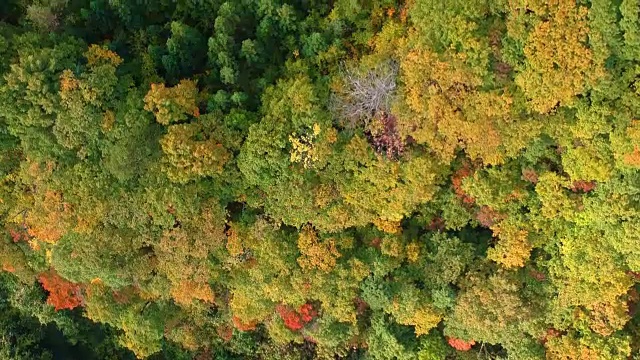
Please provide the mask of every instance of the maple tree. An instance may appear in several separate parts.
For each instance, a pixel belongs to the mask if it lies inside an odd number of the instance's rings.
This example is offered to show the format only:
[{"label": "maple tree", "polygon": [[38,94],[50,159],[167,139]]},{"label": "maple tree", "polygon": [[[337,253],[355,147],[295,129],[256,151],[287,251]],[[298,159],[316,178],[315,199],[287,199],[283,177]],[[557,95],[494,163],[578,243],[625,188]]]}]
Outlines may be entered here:
[{"label": "maple tree", "polygon": [[38,275],[38,280],[49,294],[47,300],[47,302],[57,310],[68,309],[73,309],[83,304],[83,299],[80,286],[70,282],[61,277],[54,271]]}]

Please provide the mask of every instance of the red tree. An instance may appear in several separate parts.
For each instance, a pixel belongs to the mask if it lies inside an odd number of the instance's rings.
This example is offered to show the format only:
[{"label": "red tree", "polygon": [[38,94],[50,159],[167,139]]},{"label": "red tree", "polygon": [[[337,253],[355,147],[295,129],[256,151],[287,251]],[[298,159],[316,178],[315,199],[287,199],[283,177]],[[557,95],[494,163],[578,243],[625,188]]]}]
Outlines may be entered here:
[{"label": "red tree", "polygon": [[276,310],[284,322],[285,326],[291,330],[296,331],[301,329],[305,325],[311,321],[317,316],[317,312],[311,304],[304,304],[296,311],[289,306],[281,305],[276,306]]},{"label": "red tree", "polygon": [[83,304],[83,299],[80,286],[66,280],[58,275],[53,269],[48,272],[46,272],[39,275],[39,281],[43,287],[49,294],[47,301],[50,305],[54,306],[55,310],[68,309],[73,309]]}]

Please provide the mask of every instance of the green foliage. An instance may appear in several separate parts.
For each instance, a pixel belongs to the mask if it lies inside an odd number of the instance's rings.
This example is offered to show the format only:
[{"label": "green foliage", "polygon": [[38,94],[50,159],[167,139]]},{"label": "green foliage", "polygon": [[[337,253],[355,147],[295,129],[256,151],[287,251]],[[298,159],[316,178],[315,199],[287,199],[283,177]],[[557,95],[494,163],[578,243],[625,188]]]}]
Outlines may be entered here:
[{"label": "green foliage", "polygon": [[631,359],[639,355],[640,253],[640,29],[638,0],[408,0],[239,0],[235,1],[0,0],[0,305],[0,358],[15,359],[396,359]]}]

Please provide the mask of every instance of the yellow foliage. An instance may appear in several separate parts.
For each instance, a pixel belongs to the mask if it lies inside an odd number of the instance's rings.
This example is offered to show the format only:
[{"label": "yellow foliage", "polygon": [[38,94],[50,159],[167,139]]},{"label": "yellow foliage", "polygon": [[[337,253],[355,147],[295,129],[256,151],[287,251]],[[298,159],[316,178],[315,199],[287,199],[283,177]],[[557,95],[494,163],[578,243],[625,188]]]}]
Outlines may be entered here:
[{"label": "yellow foliage", "polygon": [[405,324],[415,326],[415,332],[417,336],[428,334],[431,329],[435,328],[442,319],[442,316],[437,313],[429,307],[421,307],[415,311],[412,317],[409,318]]},{"label": "yellow foliage", "polygon": [[399,233],[401,230],[400,221],[392,221],[380,219],[374,219],[372,222],[378,229],[385,232],[385,233],[394,234]]},{"label": "yellow foliage", "polygon": [[[597,343],[588,339],[577,339],[569,335],[565,335],[560,337],[554,337],[545,344],[546,350],[546,360],[603,360],[624,359],[632,353],[628,343],[624,344],[619,344],[618,348],[601,348],[597,347]],[[616,356],[611,354],[616,352]]]},{"label": "yellow foliage", "polygon": [[226,248],[231,256],[238,256],[244,253],[244,248],[237,232],[233,228],[233,224],[229,224],[229,229],[227,232],[227,237]]},{"label": "yellow foliage", "polygon": [[566,193],[566,189],[570,184],[567,180],[552,172],[548,172],[540,175],[536,186],[536,191],[542,203],[541,214],[548,219],[555,219],[560,216],[569,219],[575,214],[575,205]]},{"label": "yellow foliage", "polygon": [[416,336],[427,334],[431,329],[435,328],[442,319],[441,315],[427,303],[421,302],[417,299],[411,297],[421,297],[420,295],[416,294],[407,295],[408,296],[403,296],[399,299],[394,300],[389,311],[394,317],[399,324],[414,326]]},{"label": "yellow foliage", "polygon": [[101,127],[105,132],[111,130],[113,126],[115,123],[115,115],[112,110],[108,110],[104,113],[102,122]]},{"label": "yellow foliage", "polygon": [[298,238],[298,247],[302,255],[297,259],[298,263],[303,269],[308,270],[316,268],[324,272],[329,272],[335,267],[337,258],[341,256],[335,245],[335,241],[332,239],[321,241],[313,229],[306,225],[301,231]]},{"label": "yellow foliage", "polygon": [[339,199],[339,194],[334,186],[330,184],[321,184],[314,189],[314,202],[315,206],[322,208],[324,207],[333,201]]},{"label": "yellow foliage", "polygon": [[213,176],[222,172],[224,164],[230,159],[231,155],[222,145],[213,139],[207,139],[201,140],[197,137],[202,134],[202,128],[197,122],[192,124],[185,124],[173,125],[168,128],[168,133],[160,140],[160,144],[165,155],[166,165],[164,169],[171,180],[178,182],[187,182],[193,179],[206,176]]},{"label": "yellow foliage", "polygon": [[565,336],[564,337],[551,339],[546,345],[547,349],[546,356],[546,360],[601,360],[600,356],[598,352],[585,346],[580,344],[576,341]]},{"label": "yellow foliage", "polygon": [[305,169],[313,167],[314,162],[318,161],[318,156],[316,148],[314,145],[315,140],[321,132],[320,126],[316,123],[314,123],[311,132],[307,134],[297,135],[295,132],[288,137],[292,147],[290,154],[290,161],[293,163],[302,163]]},{"label": "yellow foliage", "polygon": [[410,242],[406,247],[407,259],[411,262],[416,262],[420,257],[420,246],[419,244],[415,242]]},{"label": "yellow foliage", "polygon": [[584,306],[589,309],[597,309],[604,304],[614,304],[627,293],[633,284],[633,280],[627,273],[626,264],[619,262],[615,257],[611,255],[613,251],[607,241],[603,239],[601,234],[578,228],[560,239],[560,252],[561,266],[552,268],[552,273],[558,286],[557,300],[560,306]]},{"label": "yellow foliage", "polygon": [[589,327],[596,333],[604,336],[608,336],[624,327],[630,319],[629,312],[628,302],[619,299],[608,303],[598,303],[591,306],[589,313]]},{"label": "yellow foliage", "polygon": [[382,240],[381,245],[381,252],[386,255],[397,258],[404,258],[404,247],[401,239],[397,237],[393,236],[387,236]]},{"label": "yellow foliage", "polygon": [[[515,79],[515,83],[522,88],[524,92],[529,99],[532,109],[540,113],[548,113],[557,105],[571,105],[576,95],[582,93],[589,83],[603,74],[602,68],[594,64],[593,53],[586,44],[588,39],[588,8],[576,5],[576,1],[554,0],[550,1],[526,1],[524,6],[544,20],[536,22],[533,29],[528,35],[524,50],[527,61],[526,67],[518,73]],[[512,12],[516,13],[524,9],[515,2],[511,2]]]},{"label": "yellow foliage", "polygon": [[272,306],[267,306],[267,302],[264,301],[264,296],[255,284],[249,284],[240,288],[233,289],[232,297],[229,302],[229,306],[233,315],[238,318],[241,322],[247,324],[255,322],[260,322],[267,318],[272,314],[274,307]]},{"label": "yellow foliage", "polygon": [[[407,54],[401,65],[403,81],[405,85],[404,93],[407,109],[397,108],[400,131],[406,136],[411,136],[416,142],[427,144],[443,161],[448,162],[452,160],[458,148],[464,148],[472,158],[479,159],[488,164],[499,164],[504,160],[506,150],[503,145],[503,138],[515,137],[509,133],[512,126],[521,126],[512,121],[511,108],[512,100],[508,93],[475,91],[482,83],[481,78],[465,65],[465,56],[461,54],[451,54],[439,55],[423,49],[414,49]],[[511,140],[511,144],[522,147],[527,142]],[[512,153],[516,149],[508,149]]]},{"label": "yellow foliage", "polygon": [[123,61],[116,53],[110,50],[105,47],[94,44],[92,44],[84,54],[87,59],[88,63],[90,67],[103,64],[104,63],[109,64],[115,67],[119,66]]},{"label": "yellow foliage", "polygon": [[224,236],[224,213],[216,203],[204,205],[202,212],[192,220],[185,220],[181,226],[165,232],[154,250],[156,255],[158,272],[168,278],[171,288],[171,295],[177,304],[184,305],[190,305],[195,299],[210,303],[214,302],[214,294],[208,283],[213,275],[208,263],[209,254],[215,249],[221,247]]},{"label": "yellow foliage", "polygon": [[195,351],[201,347],[202,347],[202,339],[198,337],[194,330],[192,326],[188,325],[181,325],[176,328],[172,329],[170,334],[165,334],[165,336],[170,337],[171,340],[181,345],[188,350]]},{"label": "yellow foliage", "polygon": [[153,112],[157,121],[161,124],[165,125],[187,119],[187,115],[199,117],[199,110],[197,104],[197,100],[198,90],[194,81],[190,80],[181,80],[179,84],[173,87],[167,87],[163,84],[151,84],[151,88],[144,98],[145,106],[145,110]]},{"label": "yellow foliage", "polygon": [[640,168],[640,120],[633,120],[622,134],[611,134],[611,142],[612,146],[615,150],[615,156],[621,160],[624,165],[633,167]]},{"label": "yellow foliage", "polygon": [[529,258],[532,248],[532,246],[528,239],[528,231],[517,226],[508,221],[504,221],[491,227],[494,235],[498,237],[499,241],[495,247],[488,250],[487,257],[508,269],[512,268],[523,267]]},{"label": "yellow foliage", "polygon": [[274,316],[266,325],[268,331],[269,337],[275,343],[281,345],[285,345],[291,343],[297,343],[299,344],[304,342],[303,335],[299,332],[295,332],[286,327],[282,319],[278,316]]},{"label": "yellow foliage", "polygon": [[440,175],[440,168],[431,157],[409,157],[403,162],[392,161],[381,156],[371,156],[370,147],[366,140],[355,135],[345,149],[345,153],[349,154],[349,158],[346,162],[345,167],[353,172],[353,176],[346,182],[341,182],[337,184],[345,204],[352,206],[360,217],[359,221],[374,222],[378,225],[384,223],[397,223],[410,213],[417,205],[431,200],[436,189],[436,185]]},{"label": "yellow foliage", "polygon": [[203,282],[188,281],[181,281],[171,287],[171,293],[172,297],[177,304],[184,305],[190,305],[194,299],[197,299],[209,303],[213,303],[215,299],[214,294],[208,283]]}]

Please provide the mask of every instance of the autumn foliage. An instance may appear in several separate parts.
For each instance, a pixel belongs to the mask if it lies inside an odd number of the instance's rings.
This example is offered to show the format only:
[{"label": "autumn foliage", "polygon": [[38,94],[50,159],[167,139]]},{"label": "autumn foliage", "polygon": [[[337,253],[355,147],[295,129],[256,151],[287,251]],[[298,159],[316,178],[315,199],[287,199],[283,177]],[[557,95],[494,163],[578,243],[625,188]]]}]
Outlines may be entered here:
[{"label": "autumn foliage", "polygon": [[474,344],[475,346],[475,342],[474,340],[466,341],[461,339],[453,338],[452,339],[451,337],[447,339],[448,344],[455,349],[461,351],[469,351]]},{"label": "autumn foliage", "polygon": [[48,294],[47,302],[57,310],[69,309],[70,310],[83,305],[83,298],[80,285],[72,283],[62,278],[53,270],[39,275],[38,280],[44,289]]},{"label": "autumn foliage", "polygon": [[353,359],[382,360],[504,359],[527,360],[560,359],[628,360],[640,358],[640,0],[238,0],[232,1],[0,0],[0,244],[0,358],[49,359],[76,353],[87,359],[206,359],[290,360]]},{"label": "autumn foliage", "polygon": [[314,309],[312,305],[307,303],[302,305],[296,310],[288,306],[284,305],[279,305],[275,308],[277,312],[284,322],[286,327],[293,331],[297,331],[301,329],[310,322],[318,315],[317,310]]}]

